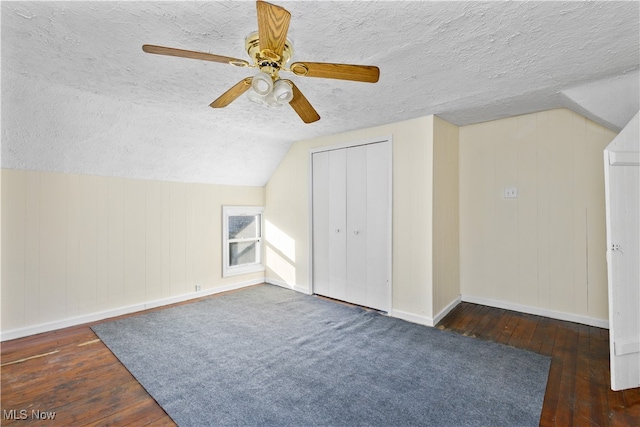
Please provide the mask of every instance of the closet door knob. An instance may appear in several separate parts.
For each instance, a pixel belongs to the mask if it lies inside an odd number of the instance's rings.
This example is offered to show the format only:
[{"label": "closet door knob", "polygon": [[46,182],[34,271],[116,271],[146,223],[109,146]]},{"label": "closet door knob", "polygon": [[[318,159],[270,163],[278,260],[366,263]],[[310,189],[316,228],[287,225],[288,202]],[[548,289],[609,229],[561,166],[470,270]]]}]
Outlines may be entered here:
[{"label": "closet door knob", "polygon": [[340,229],[336,228],[335,231],[337,233],[341,232],[340,231]]},{"label": "closet door knob", "polygon": [[354,235],[358,235],[359,234],[359,230],[354,230],[353,233]]}]

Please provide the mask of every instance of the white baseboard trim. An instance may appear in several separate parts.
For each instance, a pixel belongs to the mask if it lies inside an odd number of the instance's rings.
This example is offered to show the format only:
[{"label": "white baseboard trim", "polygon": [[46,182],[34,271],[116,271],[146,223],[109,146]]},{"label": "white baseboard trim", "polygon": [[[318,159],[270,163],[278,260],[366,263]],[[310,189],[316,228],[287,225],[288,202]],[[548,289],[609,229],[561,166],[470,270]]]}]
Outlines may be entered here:
[{"label": "white baseboard trim", "polygon": [[433,318],[428,317],[419,315],[401,310],[394,309],[388,314],[392,317],[395,317],[409,322],[432,327],[436,325],[452,310],[461,302],[461,296],[458,296],[445,307]]},{"label": "white baseboard trim", "polygon": [[418,315],[400,310],[392,309],[389,315],[392,317],[398,318],[409,322],[427,326],[434,326],[434,322],[432,318],[425,316]]},{"label": "white baseboard trim", "polygon": [[289,284],[281,280],[267,277],[265,280],[266,283],[282,287],[288,289],[303,293],[311,296],[311,292],[308,287],[305,287],[294,284]]},{"label": "white baseboard trim", "polygon": [[460,303],[462,299],[462,295],[459,295],[444,308],[435,316],[433,320],[433,324],[434,326],[438,324],[444,317]]},{"label": "white baseboard trim", "polygon": [[75,326],[132,313],[194,299],[264,283],[265,279],[262,277],[255,279],[231,284],[191,293],[183,294],[137,304],[87,314],[35,325],[4,331],[0,334],[0,342],[56,330],[68,327]]},{"label": "white baseboard trim", "polygon": [[466,295],[462,295],[460,300],[467,302],[520,312],[530,314],[537,315],[570,322],[607,329],[609,329],[609,321],[601,319],[569,313],[534,307],[496,300]]}]

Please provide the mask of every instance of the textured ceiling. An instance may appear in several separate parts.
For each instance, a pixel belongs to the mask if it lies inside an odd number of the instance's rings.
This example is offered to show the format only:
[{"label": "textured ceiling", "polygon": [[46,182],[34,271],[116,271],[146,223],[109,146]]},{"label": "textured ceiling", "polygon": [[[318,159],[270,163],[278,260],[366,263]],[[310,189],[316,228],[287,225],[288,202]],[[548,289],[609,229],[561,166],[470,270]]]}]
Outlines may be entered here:
[{"label": "textured ceiling", "polygon": [[[277,2],[292,13],[289,35],[294,47],[293,60],[378,65],[382,74],[377,84],[291,77],[323,119],[306,126],[290,107],[271,109],[254,104],[243,96],[224,109],[210,109],[208,104],[252,71],[217,63],[146,54],[140,48],[146,43],[245,58],[244,37],[257,28],[254,1],[160,2],[1,2],[2,71],[2,167],[180,181],[263,186],[294,141],[433,114],[460,125],[558,107],[569,107],[617,131],[638,111],[639,11],[638,2],[368,2]],[[615,104],[619,111],[602,106]]]}]

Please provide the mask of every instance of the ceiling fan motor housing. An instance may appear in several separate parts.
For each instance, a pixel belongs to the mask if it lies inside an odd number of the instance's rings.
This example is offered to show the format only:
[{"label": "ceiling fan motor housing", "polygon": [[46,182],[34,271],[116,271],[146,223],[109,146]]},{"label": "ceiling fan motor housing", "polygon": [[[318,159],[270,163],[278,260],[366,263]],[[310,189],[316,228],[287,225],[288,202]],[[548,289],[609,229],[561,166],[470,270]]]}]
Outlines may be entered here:
[{"label": "ceiling fan motor housing", "polygon": [[290,60],[293,53],[293,43],[287,38],[282,54],[281,56],[268,49],[262,50],[260,48],[259,37],[257,30],[248,35],[245,39],[245,48],[249,56],[260,69],[263,72],[277,78],[278,71],[284,67]]}]

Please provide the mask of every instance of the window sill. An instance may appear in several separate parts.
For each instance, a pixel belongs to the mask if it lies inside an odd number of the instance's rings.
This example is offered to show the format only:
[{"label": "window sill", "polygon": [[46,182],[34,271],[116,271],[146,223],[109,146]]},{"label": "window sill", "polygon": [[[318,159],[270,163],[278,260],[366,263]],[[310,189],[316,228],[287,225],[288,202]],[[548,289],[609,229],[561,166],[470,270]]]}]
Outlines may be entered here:
[{"label": "window sill", "polygon": [[223,277],[229,277],[258,272],[262,272],[266,270],[264,264],[251,264],[235,267],[229,267],[223,269]]}]

